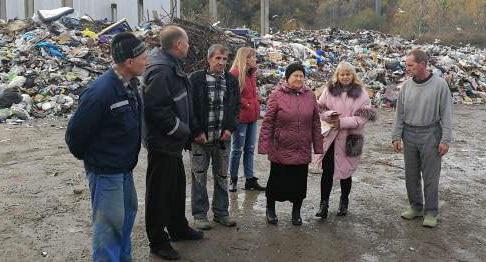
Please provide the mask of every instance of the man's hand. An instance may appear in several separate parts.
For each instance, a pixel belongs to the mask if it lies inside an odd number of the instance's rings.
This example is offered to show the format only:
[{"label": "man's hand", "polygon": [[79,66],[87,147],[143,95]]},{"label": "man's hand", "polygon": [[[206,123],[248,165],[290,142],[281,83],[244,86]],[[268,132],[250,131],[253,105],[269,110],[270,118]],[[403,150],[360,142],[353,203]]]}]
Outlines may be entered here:
[{"label": "man's hand", "polygon": [[401,142],[400,140],[396,140],[392,142],[393,144],[393,148],[396,153],[397,153],[401,152],[402,144],[401,146]]},{"label": "man's hand", "polygon": [[194,139],[194,142],[198,144],[203,144],[207,143],[207,139],[205,134],[203,133],[202,133]]},{"label": "man's hand", "polygon": [[230,139],[231,137],[231,132],[228,130],[224,130],[220,138],[221,141],[226,141]]},{"label": "man's hand", "polygon": [[448,144],[441,143],[440,145],[439,143],[438,149],[440,156],[443,156],[448,152],[449,146]]}]

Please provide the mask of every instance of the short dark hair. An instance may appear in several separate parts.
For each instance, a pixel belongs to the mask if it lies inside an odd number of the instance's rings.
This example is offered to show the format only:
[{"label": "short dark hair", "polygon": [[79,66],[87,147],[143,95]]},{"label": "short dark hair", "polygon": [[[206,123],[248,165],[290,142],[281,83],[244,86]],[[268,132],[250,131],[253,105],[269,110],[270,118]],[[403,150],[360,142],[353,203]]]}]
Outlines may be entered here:
[{"label": "short dark hair", "polygon": [[406,55],[409,56],[413,56],[415,61],[415,62],[419,63],[423,62],[426,66],[428,63],[429,57],[426,52],[418,48],[412,50]]},{"label": "short dark hair", "polygon": [[172,25],[168,25],[161,30],[159,35],[160,39],[160,44],[163,50],[169,50],[173,48],[176,42],[182,38],[186,35],[186,33],[184,29],[178,26]]},{"label": "short dark hair", "polygon": [[218,51],[219,51],[224,54],[226,54],[228,53],[228,49],[224,46],[220,44],[214,44],[210,46],[207,53],[207,57],[208,59],[214,56],[214,54]]}]

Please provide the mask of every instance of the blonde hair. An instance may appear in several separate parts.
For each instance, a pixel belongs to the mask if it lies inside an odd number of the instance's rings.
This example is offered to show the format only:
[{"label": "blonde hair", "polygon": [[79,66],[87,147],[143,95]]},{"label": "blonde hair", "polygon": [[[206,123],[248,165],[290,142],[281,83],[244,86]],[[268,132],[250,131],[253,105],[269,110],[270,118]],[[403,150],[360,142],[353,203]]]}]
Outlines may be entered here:
[{"label": "blonde hair", "polygon": [[350,72],[353,76],[352,82],[351,85],[360,86],[358,87],[364,88],[364,85],[362,81],[357,74],[356,71],[355,67],[349,63],[344,61],[343,61],[338,64],[338,65],[334,73],[332,78],[331,83],[332,86],[336,86],[340,85],[339,80],[339,76],[338,76],[341,71],[346,71]]},{"label": "blonde hair", "polygon": [[252,56],[256,56],[256,52],[253,48],[247,47],[242,47],[240,48],[239,48],[236,54],[235,58],[231,67],[231,71],[232,70],[236,68],[238,71],[238,79],[240,90],[241,93],[245,86],[246,77],[248,68],[247,63],[247,59]]}]

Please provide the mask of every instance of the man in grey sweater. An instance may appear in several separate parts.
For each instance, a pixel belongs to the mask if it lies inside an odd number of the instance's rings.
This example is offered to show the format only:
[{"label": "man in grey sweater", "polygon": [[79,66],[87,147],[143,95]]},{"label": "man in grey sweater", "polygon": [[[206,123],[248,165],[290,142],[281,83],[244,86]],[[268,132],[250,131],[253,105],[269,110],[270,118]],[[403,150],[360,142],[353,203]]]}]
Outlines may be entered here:
[{"label": "man in grey sweater", "polygon": [[[405,167],[406,185],[410,208],[402,214],[402,218],[410,220],[424,215],[423,226],[428,227],[437,227],[438,203],[438,189],[441,166],[441,157],[447,153],[452,139],[452,101],[450,91],[446,81],[427,70],[428,57],[426,53],[419,49],[414,49],[406,57],[407,72],[412,78],[405,81],[400,91],[397,103],[396,119],[392,139],[395,152],[400,152],[402,147],[401,142],[403,140]],[[422,192],[422,179],[425,187]],[[422,194],[425,196],[425,204],[423,199]]]}]

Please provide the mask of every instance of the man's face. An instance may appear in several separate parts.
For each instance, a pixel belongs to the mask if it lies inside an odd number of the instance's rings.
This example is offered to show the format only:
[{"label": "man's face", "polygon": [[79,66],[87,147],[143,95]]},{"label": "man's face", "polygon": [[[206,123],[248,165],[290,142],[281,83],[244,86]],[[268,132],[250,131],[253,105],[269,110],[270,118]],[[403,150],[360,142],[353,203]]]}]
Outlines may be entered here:
[{"label": "man's face", "polygon": [[221,50],[218,50],[214,53],[213,53],[212,57],[208,58],[209,67],[209,71],[217,73],[222,73],[226,67],[226,65],[228,61],[228,56],[225,52]]},{"label": "man's face", "polygon": [[412,55],[406,57],[406,70],[407,74],[413,77],[423,74],[426,70],[426,66],[425,63],[421,62],[422,63],[417,63],[414,56]]},{"label": "man's face", "polygon": [[145,50],[142,54],[136,57],[131,59],[127,59],[125,62],[127,66],[133,75],[138,76],[142,75],[145,70],[146,66],[148,63],[148,57],[146,52]]}]

